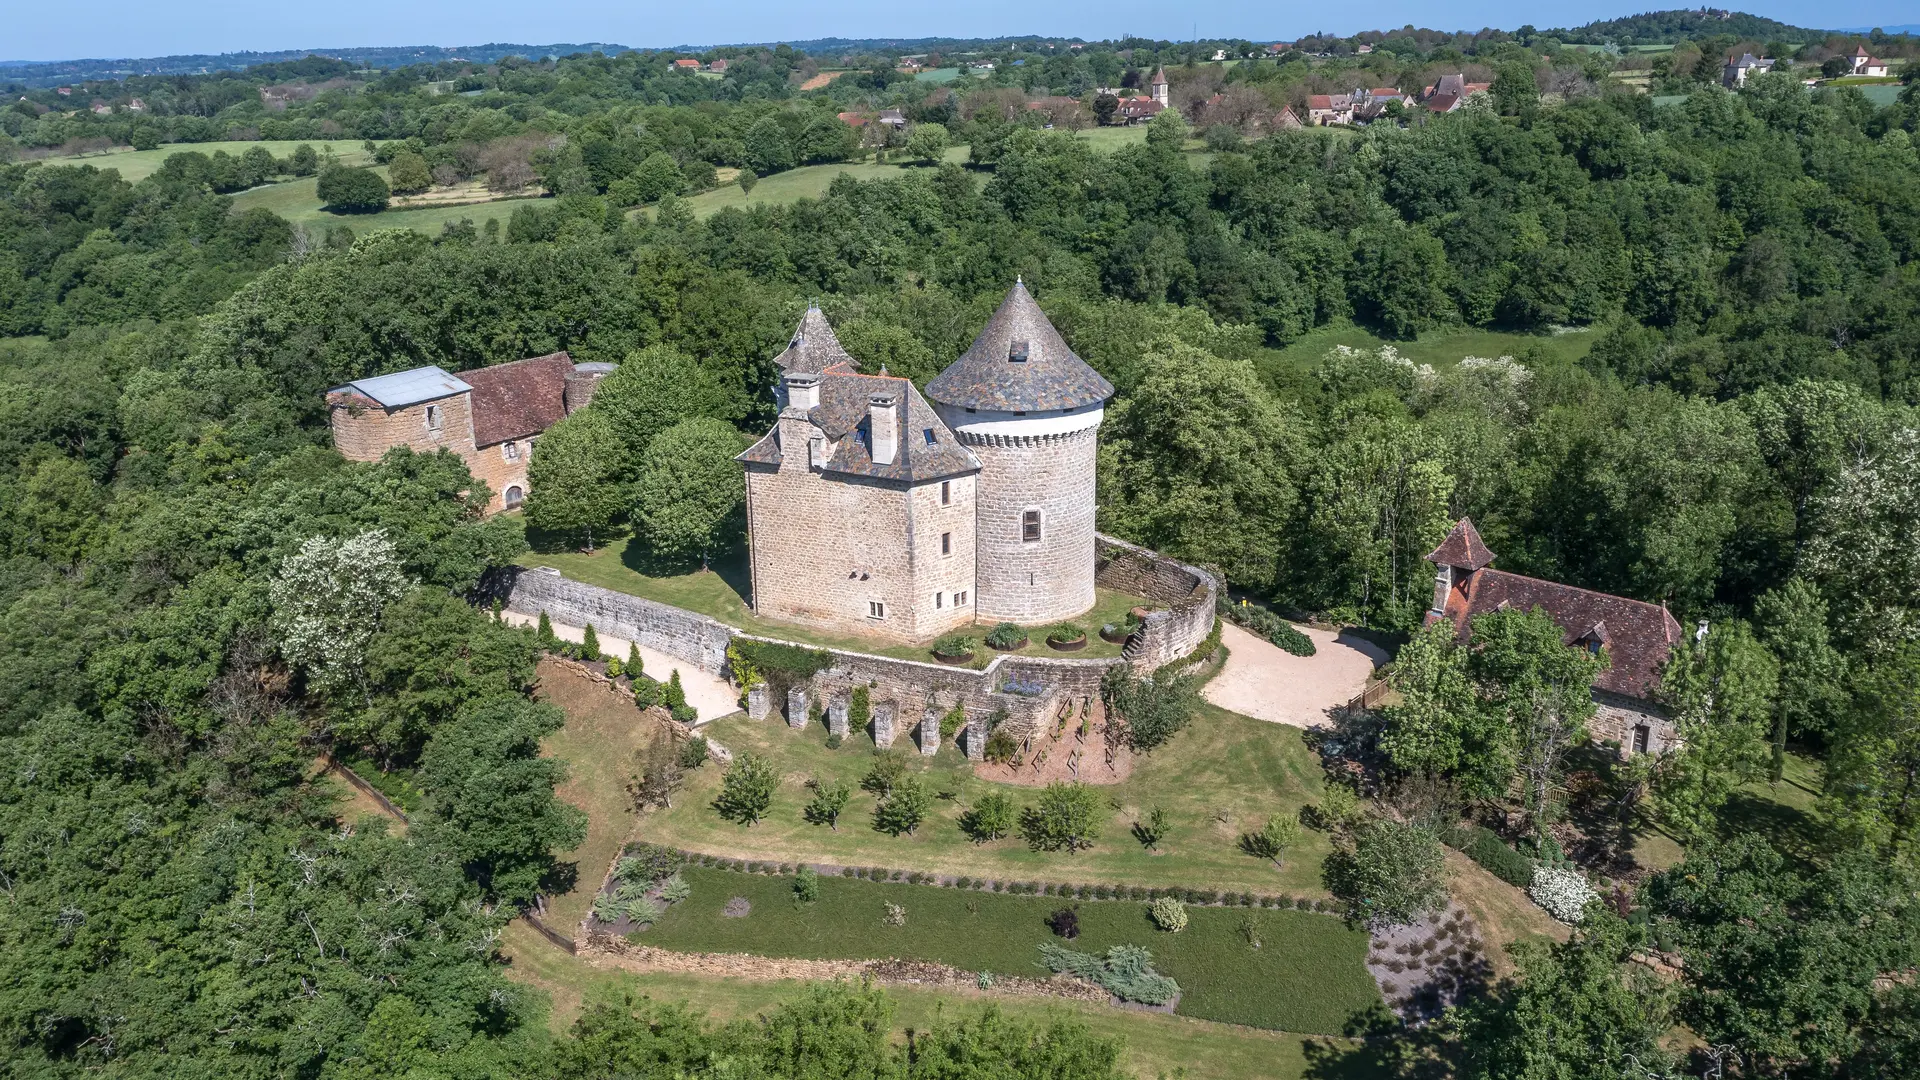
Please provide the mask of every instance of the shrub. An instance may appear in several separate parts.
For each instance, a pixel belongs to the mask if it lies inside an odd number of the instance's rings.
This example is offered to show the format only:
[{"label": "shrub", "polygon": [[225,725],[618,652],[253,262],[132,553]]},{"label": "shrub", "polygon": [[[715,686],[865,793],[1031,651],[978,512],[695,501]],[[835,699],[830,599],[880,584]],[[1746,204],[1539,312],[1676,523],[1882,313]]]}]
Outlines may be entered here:
[{"label": "shrub", "polygon": [[695,735],[682,744],[679,751],[679,764],[682,769],[689,770],[698,768],[708,760],[711,751],[705,736]]},{"label": "shrub", "polygon": [[1091,846],[1105,820],[1107,802],[1096,790],[1086,784],[1053,782],[1040,792],[1037,806],[1022,810],[1020,822],[1022,836],[1034,850],[1073,852]]},{"label": "shrub", "polygon": [[1298,656],[1314,656],[1316,651],[1313,641],[1287,621],[1266,608],[1250,605],[1231,605],[1223,603],[1222,610],[1227,619],[1261,636],[1283,650]]},{"label": "shrub", "polygon": [[893,927],[900,927],[905,925],[907,920],[907,913],[904,907],[896,903],[885,902],[883,920],[886,925]]},{"label": "shrub", "polygon": [[336,166],[321,171],[316,191],[328,210],[338,213],[370,213],[386,210],[390,194],[387,182],[370,168]]},{"label": "shrub", "polygon": [[691,893],[691,886],[677,872],[663,881],[659,888],[660,899],[668,903],[678,903],[687,899]]},{"label": "shrub", "polygon": [[1008,650],[1017,648],[1027,640],[1027,632],[1012,622],[1002,622],[994,627],[986,636],[985,640],[988,645],[997,649]]},{"label": "shrub", "polygon": [[611,678],[618,678],[624,671],[624,667],[620,659],[616,657],[611,657],[606,660],[606,674]]},{"label": "shrub", "polygon": [[589,622],[585,625],[581,647],[584,660],[593,661],[601,659],[602,654],[599,645],[597,634],[592,624]]},{"label": "shrub", "polygon": [[721,790],[713,805],[723,818],[750,827],[764,817],[769,808],[779,780],[778,771],[770,761],[750,753],[742,753],[723,775]]},{"label": "shrub", "polygon": [[903,776],[892,788],[891,792],[876,805],[873,815],[874,829],[895,836],[913,833],[931,807],[932,799],[918,776]]},{"label": "shrub", "polygon": [[1171,933],[1176,933],[1184,929],[1188,923],[1188,917],[1185,906],[1180,900],[1168,896],[1153,901],[1148,908],[1149,917],[1160,930]]},{"label": "shrub", "polygon": [[829,734],[825,742],[826,747],[831,750],[838,750],[843,743],[842,737],[837,731]]},{"label": "shrub", "polygon": [[957,704],[942,717],[939,726],[939,733],[943,741],[952,739],[959,730],[965,723],[965,710],[964,703]]},{"label": "shrub", "polygon": [[1018,753],[1020,743],[1006,730],[998,730],[990,734],[983,749],[983,756],[987,761],[997,764],[1005,764],[1011,762]]},{"label": "shrub", "polygon": [[1063,643],[1070,643],[1082,640],[1086,637],[1086,629],[1078,624],[1068,623],[1062,623],[1049,629],[1047,636],[1048,642]]},{"label": "shrub", "polygon": [[637,649],[637,644],[630,643],[629,652],[622,669],[631,677],[639,677],[643,671],[643,661]]},{"label": "shrub", "polygon": [[1243,835],[1240,842],[1243,850],[1258,858],[1278,862],[1286,849],[1299,841],[1300,827],[1297,817],[1286,815],[1272,815],[1260,830]]},{"label": "shrub", "polygon": [[644,710],[659,704],[661,692],[661,685],[649,677],[642,675],[631,675],[634,701],[637,707]]},{"label": "shrub", "polygon": [[849,700],[847,723],[849,731],[864,731],[871,720],[871,704],[869,688],[865,686],[857,686],[852,690]]},{"label": "shrub", "polygon": [[1557,920],[1568,925],[1577,925],[1582,922],[1588,905],[1600,896],[1579,872],[1556,867],[1542,866],[1535,870],[1528,891],[1530,898]]},{"label": "shrub", "polygon": [[891,752],[876,753],[869,768],[860,781],[860,788],[883,799],[889,795],[906,771],[905,762],[899,754]]},{"label": "shrub", "polygon": [[1503,842],[1498,835],[1483,827],[1476,826],[1468,829],[1450,830],[1445,839],[1450,845],[1460,850],[1475,862],[1502,880],[1517,887],[1526,888],[1532,883],[1535,866],[1532,860]]},{"label": "shrub", "polygon": [[957,658],[971,655],[976,649],[977,645],[975,638],[959,633],[950,633],[940,637],[933,643],[931,651],[937,655]]},{"label": "shrub", "polygon": [[973,885],[973,880],[968,876],[960,876],[954,883],[956,888],[963,889],[970,889]]},{"label": "shrub", "polygon": [[815,903],[819,898],[820,892],[819,875],[813,867],[802,865],[794,877],[793,891],[797,900],[802,903]]},{"label": "shrub", "polygon": [[1144,753],[1162,746],[1187,726],[1199,708],[1198,684],[1193,678],[1160,672],[1146,677],[1136,677],[1127,664],[1112,666],[1102,678],[1101,694],[1110,717],[1117,715],[1124,723],[1124,736],[1131,749]]},{"label": "shrub", "polygon": [[1080,953],[1046,942],[1039,946],[1043,963],[1053,972],[1070,974],[1094,983],[1123,1000],[1153,1005],[1165,1004],[1180,992],[1176,981],[1151,970],[1151,953],[1137,946],[1119,945],[1110,948],[1104,957]]},{"label": "shrub", "polygon": [[1003,793],[989,792],[976,801],[959,819],[959,825],[964,834],[977,843],[985,843],[1003,838],[1012,831],[1015,821],[1015,810],[1011,799]]},{"label": "shrub", "polygon": [[1045,922],[1055,935],[1070,940],[1077,938],[1079,934],[1079,922],[1077,910],[1073,908],[1062,908],[1050,913]]},{"label": "shrub", "polygon": [[656,922],[661,916],[664,910],[658,902],[644,897],[627,903],[625,912],[627,917],[636,924],[644,925]]},{"label": "shrub", "polygon": [[616,865],[615,875],[620,881],[648,888],[679,873],[687,861],[683,853],[669,847],[644,843],[630,846]]}]

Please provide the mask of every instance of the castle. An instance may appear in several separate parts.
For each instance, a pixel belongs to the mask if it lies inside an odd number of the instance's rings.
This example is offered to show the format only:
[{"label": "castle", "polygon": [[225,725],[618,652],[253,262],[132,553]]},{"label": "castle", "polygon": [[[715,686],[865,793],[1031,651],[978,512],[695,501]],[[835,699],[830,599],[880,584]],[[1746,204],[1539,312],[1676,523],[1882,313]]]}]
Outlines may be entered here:
[{"label": "castle", "polygon": [[753,605],[757,615],[824,628],[916,641],[980,621],[1032,624],[1062,620],[1086,611],[1095,603],[1095,486],[1097,435],[1113,387],[1069,348],[1021,282],[1017,282],[967,351],[929,383],[924,396],[904,377],[860,374],[817,308],[806,312],[779,363],[777,425],[739,458],[745,468]]},{"label": "castle", "polygon": [[350,461],[377,461],[392,447],[404,445],[427,454],[444,448],[461,458],[473,476],[486,482],[492,494],[488,512],[518,508],[528,492],[527,464],[537,437],[560,418],[585,406],[601,380],[617,366],[609,363],[576,364],[563,352],[452,374],[435,365],[350,382],[329,390],[326,396],[335,448]]}]

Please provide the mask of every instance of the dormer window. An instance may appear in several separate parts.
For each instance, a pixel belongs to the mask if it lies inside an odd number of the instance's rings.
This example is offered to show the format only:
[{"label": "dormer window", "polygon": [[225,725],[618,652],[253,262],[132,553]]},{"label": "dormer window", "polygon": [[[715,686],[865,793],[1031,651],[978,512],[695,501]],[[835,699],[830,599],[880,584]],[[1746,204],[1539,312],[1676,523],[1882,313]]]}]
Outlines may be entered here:
[{"label": "dormer window", "polygon": [[1030,343],[1025,338],[1011,342],[1008,355],[1009,362],[1020,363],[1028,362],[1029,357]]}]

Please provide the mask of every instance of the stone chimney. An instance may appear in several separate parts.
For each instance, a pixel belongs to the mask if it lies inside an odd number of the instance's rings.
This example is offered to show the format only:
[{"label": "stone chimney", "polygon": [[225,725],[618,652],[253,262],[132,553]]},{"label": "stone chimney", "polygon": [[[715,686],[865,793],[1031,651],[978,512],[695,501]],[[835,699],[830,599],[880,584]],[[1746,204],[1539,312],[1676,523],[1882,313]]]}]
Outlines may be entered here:
[{"label": "stone chimney", "polygon": [[819,394],[820,374],[796,371],[788,373],[785,378],[787,407],[805,412],[819,405]]},{"label": "stone chimney", "polygon": [[874,391],[869,397],[869,421],[870,455],[874,464],[887,465],[894,463],[898,450],[900,426],[898,416],[898,392],[892,389]]},{"label": "stone chimney", "polygon": [[602,362],[575,364],[574,370],[566,375],[563,388],[563,401],[565,412],[571,414],[587,406],[601,381],[617,368],[617,364]]}]

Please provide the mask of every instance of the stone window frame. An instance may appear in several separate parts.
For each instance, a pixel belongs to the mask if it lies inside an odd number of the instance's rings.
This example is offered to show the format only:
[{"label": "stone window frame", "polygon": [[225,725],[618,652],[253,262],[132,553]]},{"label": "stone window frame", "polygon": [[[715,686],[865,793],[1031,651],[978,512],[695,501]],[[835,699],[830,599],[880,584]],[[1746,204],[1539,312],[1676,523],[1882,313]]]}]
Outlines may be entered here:
[{"label": "stone window frame", "polygon": [[1042,508],[1031,506],[1022,509],[1020,522],[1022,543],[1036,543],[1044,541],[1044,513]]},{"label": "stone window frame", "polygon": [[885,608],[886,608],[885,602],[880,600],[869,600],[868,605],[869,609],[867,618],[875,620],[884,620],[886,616]]},{"label": "stone window frame", "polygon": [[425,427],[428,434],[436,435],[444,429],[444,418],[442,407],[437,404],[428,404],[425,408]]},{"label": "stone window frame", "polygon": [[940,490],[940,505],[951,505],[951,480],[942,480]]},{"label": "stone window frame", "polygon": [[940,592],[935,592],[935,605],[936,609],[941,609],[943,606],[944,594]]},{"label": "stone window frame", "polygon": [[503,492],[503,505],[509,509],[519,507],[524,501],[524,492],[520,485],[510,483]]},{"label": "stone window frame", "polygon": [[944,556],[951,556],[952,552],[952,547],[951,540],[952,536],[951,532],[943,532],[941,535],[941,554]]},{"label": "stone window frame", "polygon": [[954,593],[954,608],[961,608],[967,606],[968,592],[964,590]]},{"label": "stone window frame", "polygon": [[520,457],[520,452],[518,444],[515,440],[507,440],[501,444],[501,448],[503,460],[508,461],[517,461]]}]

